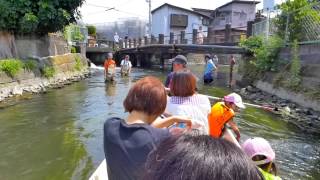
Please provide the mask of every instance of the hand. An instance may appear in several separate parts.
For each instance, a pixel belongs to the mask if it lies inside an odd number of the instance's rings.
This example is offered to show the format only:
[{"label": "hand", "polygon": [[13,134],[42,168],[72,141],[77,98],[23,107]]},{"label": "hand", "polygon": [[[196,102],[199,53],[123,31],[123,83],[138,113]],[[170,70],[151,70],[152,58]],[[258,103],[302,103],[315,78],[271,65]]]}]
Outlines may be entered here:
[{"label": "hand", "polygon": [[169,118],[172,118],[173,122],[176,123],[185,123],[189,129],[191,128],[192,124],[192,120],[190,118],[183,116],[172,116]]},{"label": "hand", "polygon": [[239,129],[236,127],[234,127],[232,128],[237,137],[236,138],[238,142],[240,141],[240,137],[241,137]]}]

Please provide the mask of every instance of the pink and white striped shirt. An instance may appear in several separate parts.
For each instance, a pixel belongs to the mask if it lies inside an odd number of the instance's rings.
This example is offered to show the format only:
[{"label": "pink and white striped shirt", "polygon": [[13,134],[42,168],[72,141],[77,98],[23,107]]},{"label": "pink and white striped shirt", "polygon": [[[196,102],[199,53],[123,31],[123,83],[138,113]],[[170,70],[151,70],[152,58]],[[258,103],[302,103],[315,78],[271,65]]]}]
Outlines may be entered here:
[{"label": "pink and white striped shirt", "polygon": [[208,121],[207,117],[211,110],[211,107],[210,102],[207,96],[202,95],[198,94],[194,94],[194,95],[186,97],[181,97],[175,96],[169,97],[167,103],[166,112],[173,115],[178,115],[190,117],[195,124],[199,124],[203,126],[200,130],[203,130],[205,134],[208,134]]}]

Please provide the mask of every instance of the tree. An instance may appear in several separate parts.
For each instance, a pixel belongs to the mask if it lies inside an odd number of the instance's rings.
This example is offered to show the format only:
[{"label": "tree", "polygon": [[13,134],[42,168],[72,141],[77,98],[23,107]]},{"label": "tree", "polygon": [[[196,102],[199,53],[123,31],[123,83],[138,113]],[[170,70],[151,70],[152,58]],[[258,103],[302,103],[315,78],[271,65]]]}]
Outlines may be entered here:
[{"label": "tree", "polygon": [[0,31],[9,31],[15,33],[25,33],[29,34],[32,33],[45,34],[49,32],[55,32],[59,30],[62,30],[64,26],[76,21],[80,17],[80,13],[77,8],[83,4],[84,0],[0,0]]},{"label": "tree", "polygon": [[281,13],[276,19],[276,26],[280,37],[286,37],[286,35],[288,35],[288,39],[291,43],[295,40],[302,41],[305,37],[304,28],[313,28],[311,27],[306,27],[306,17],[310,18],[314,21],[320,22],[320,17],[318,12],[313,8],[312,3],[314,3],[318,1],[316,0],[289,0],[279,6]]}]

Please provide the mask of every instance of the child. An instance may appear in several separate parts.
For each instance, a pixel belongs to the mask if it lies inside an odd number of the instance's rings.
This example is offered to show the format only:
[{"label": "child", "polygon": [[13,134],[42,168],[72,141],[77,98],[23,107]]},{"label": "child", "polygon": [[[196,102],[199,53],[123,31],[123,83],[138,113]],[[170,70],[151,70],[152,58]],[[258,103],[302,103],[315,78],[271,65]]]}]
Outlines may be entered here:
[{"label": "child", "polygon": [[275,165],[273,162],[275,158],[275,153],[268,142],[263,138],[258,137],[254,137],[247,140],[242,144],[242,148],[244,151],[253,161],[256,164],[266,180],[281,180],[281,178],[277,176],[277,170]]}]

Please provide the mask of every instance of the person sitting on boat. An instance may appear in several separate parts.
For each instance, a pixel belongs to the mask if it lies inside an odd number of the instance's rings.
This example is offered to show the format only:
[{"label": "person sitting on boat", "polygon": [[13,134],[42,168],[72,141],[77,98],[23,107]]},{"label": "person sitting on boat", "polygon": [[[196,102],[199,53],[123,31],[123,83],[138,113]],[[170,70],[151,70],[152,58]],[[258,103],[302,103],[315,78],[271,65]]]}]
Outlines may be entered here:
[{"label": "person sitting on boat", "polygon": [[129,113],[126,119],[114,117],[107,120],[104,125],[104,151],[107,164],[107,168],[109,180],[117,180],[121,179],[132,180],[139,179],[143,173],[143,168],[148,155],[161,141],[167,138],[171,135],[168,129],[163,127],[168,127],[175,123],[184,123],[190,128],[192,123],[190,119],[178,116],[173,116],[163,119],[155,119],[164,112],[167,100],[167,95],[164,87],[161,81],[157,78],[148,76],[136,82],[129,91],[123,103],[125,111]]},{"label": "person sitting on boat", "polygon": [[188,133],[178,136],[173,136],[161,142],[158,148],[154,151],[152,151],[148,157],[145,167],[145,173],[142,180],[164,180],[168,179],[173,180],[263,180],[263,176],[256,166],[253,164],[243,151],[234,144],[224,139],[212,138],[207,135],[202,135],[197,133],[191,132],[192,134]]},{"label": "person sitting on boat", "polygon": [[114,78],[116,70],[116,64],[114,60],[112,59],[113,57],[112,53],[108,53],[107,58],[104,63],[104,73],[105,81],[114,81]]},{"label": "person sitting on boat", "polygon": [[222,102],[218,102],[211,108],[211,112],[208,117],[209,129],[209,134],[213,137],[218,138],[222,136],[226,124],[228,124],[232,129],[236,135],[238,137],[236,137],[239,142],[240,138],[240,132],[235,122],[232,120],[235,115],[235,112],[238,111],[238,108],[245,108],[244,104],[243,104],[241,96],[235,93],[232,93],[224,97],[224,101]]},{"label": "person sitting on boat", "polygon": [[165,112],[168,114],[177,115],[181,115],[189,117],[192,119],[194,126],[195,129],[197,125],[201,126],[199,128],[204,134],[208,134],[208,114],[210,113],[211,107],[210,102],[207,96],[196,93],[196,77],[189,70],[185,69],[180,71],[174,72],[172,78],[170,85],[170,94],[173,96],[168,97],[167,105]]},{"label": "person sitting on boat", "polygon": [[242,144],[242,148],[244,151],[249,157],[259,168],[265,179],[266,180],[281,180],[281,178],[277,176],[277,170],[276,166],[274,162],[275,157],[275,153],[272,148],[268,141],[263,138],[259,137],[255,137],[247,140]]},{"label": "person sitting on boat", "polygon": [[125,55],[125,59],[122,60],[120,66],[121,64],[121,75],[126,76],[128,76],[131,72],[132,65],[130,60],[128,59],[130,58],[129,55]]},{"label": "person sitting on boat", "polygon": [[165,87],[169,88],[170,83],[172,79],[173,73],[181,70],[185,69],[187,65],[187,58],[185,56],[181,55],[178,55],[173,59],[172,64],[172,72],[170,72],[167,76],[165,83]]},{"label": "person sitting on boat", "polygon": [[212,59],[211,60],[211,56],[210,54],[206,54],[205,57],[205,62],[206,64],[204,73],[203,77],[205,85],[206,84],[208,84],[212,82],[214,78],[213,76],[215,73],[215,71],[217,68]]}]

